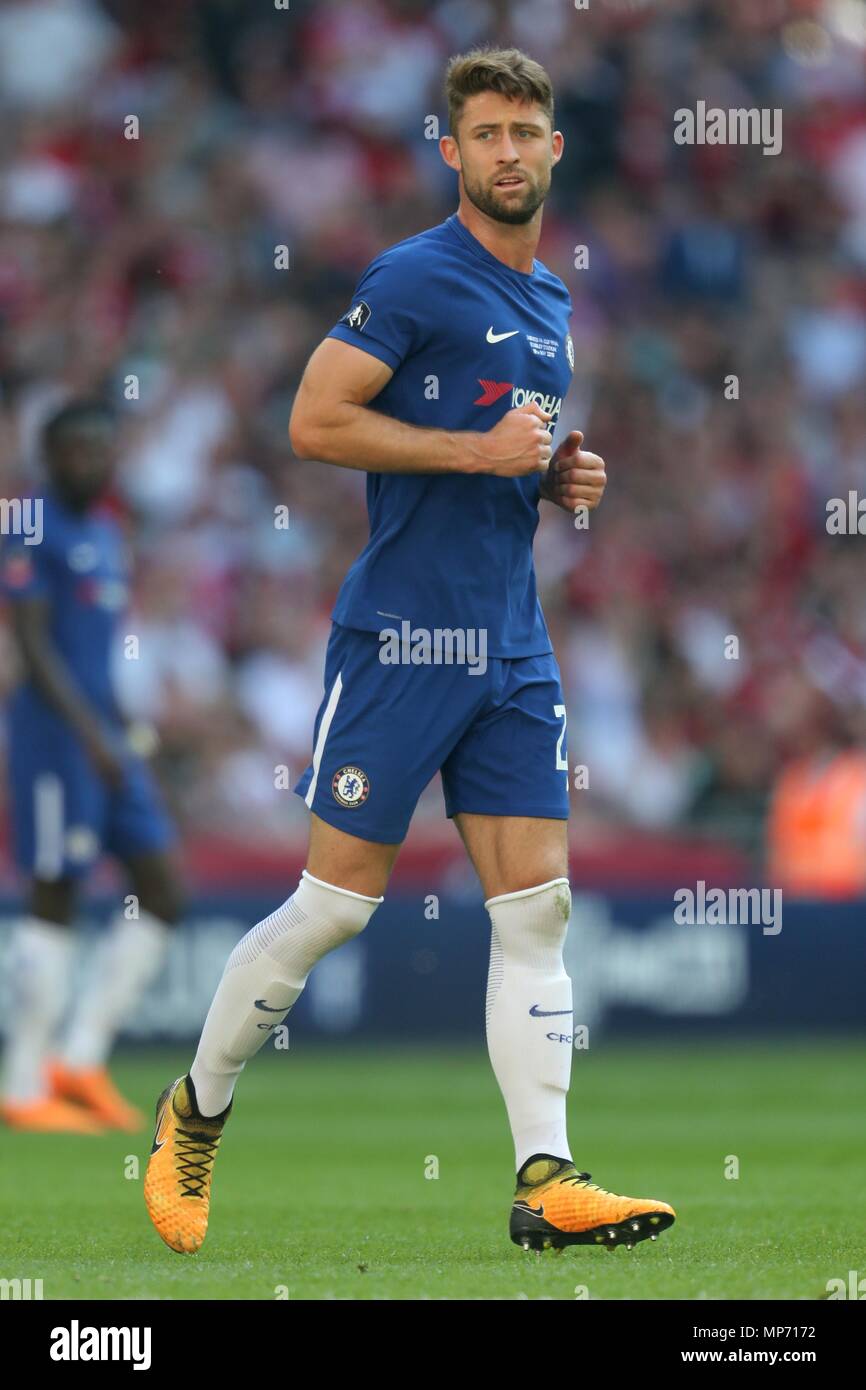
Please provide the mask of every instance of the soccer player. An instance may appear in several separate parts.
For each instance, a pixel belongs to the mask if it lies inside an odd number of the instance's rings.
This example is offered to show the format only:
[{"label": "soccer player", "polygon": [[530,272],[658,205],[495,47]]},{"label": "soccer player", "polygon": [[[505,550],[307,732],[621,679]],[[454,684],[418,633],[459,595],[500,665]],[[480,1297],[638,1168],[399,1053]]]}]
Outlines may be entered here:
[{"label": "soccer player", "polygon": [[[47,422],[42,439],[48,487],[32,508],[41,503],[41,526],[29,537],[17,536],[4,548],[0,573],[26,675],[12,699],[7,716],[13,836],[17,861],[30,879],[28,914],[14,929],[10,949],[12,1001],[0,1088],[0,1116],[16,1129],[86,1133],[140,1129],[145,1118],[118,1093],[105,1066],[117,1032],[162,964],[171,926],[180,914],[180,885],[169,852],[175,834],[147,767],[129,746],[110,678],[110,654],[127,595],[125,548],[119,526],[96,508],[111,479],[117,437],[113,412],[99,400],[77,400],[64,406]],[[74,1001],[60,1050],[51,1054],[70,996],[77,888],[104,848],[119,858],[127,869],[138,904],[137,915],[116,914],[86,985]]]},{"label": "soccer player", "polygon": [[446,81],[451,133],[439,142],[443,159],[458,175],[459,207],[445,222],[386,250],[366,268],[348,311],[310,358],[294,404],[289,433],[298,456],[366,471],[371,540],[349,571],[336,602],[311,762],[297,786],[311,812],[309,853],[300,883],[291,898],[241,940],[227,962],[189,1073],[166,1088],[157,1104],[157,1128],[144,1191],[158,1233],[176,1251],[195,1251],[205,1236],[214,1161],[239,1072],[298,998],[317,960],[363,930],[380,902],[420,793],[440,769],[446,802],[482,884],[492,928],[486,1019],[488,1048],[514,1136],[517,1183],[509,1234],[524,1247],[627,1243],[655,1236],[675,1219],[667,1203],[611,1195],[574,1166],[565,1127],[572,1049],[572,989],[561,955],[570,914],[566,825],[570,806],[564,701],[557,664],[537,597],[531,550],[541,498],[570,512],[597,507],[606,483],[603,460],[581,449],[582,433],[572,431],[553,453],[550,438],[573,372],[569,292],[534,256],[552,171],[562,155],[563,137],[553,129],[552,86],[543,68],[517,50],[485,50],[451,59]]}]

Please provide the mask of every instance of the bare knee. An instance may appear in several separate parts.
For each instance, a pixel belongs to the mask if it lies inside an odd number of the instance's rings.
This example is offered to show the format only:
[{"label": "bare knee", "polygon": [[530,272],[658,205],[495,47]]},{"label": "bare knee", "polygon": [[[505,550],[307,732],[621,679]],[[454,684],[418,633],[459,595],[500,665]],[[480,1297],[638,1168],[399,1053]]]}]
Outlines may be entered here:
[{"label": "bare knee", "polygon": [[568,848],[566,823],[562,821],[527,817],[499,817],[462,813],[454,820],[478,875],[486,898],[525,891],[568,876]]},{"label": "bare knee", "polygon": [[568,863],[557,855],[550,855],[531,862],[516,866],[504,861],[499,862],[494,873],[490,879],[490,885],[496,892],[487,894],[489,896],[522,892],[540,887],[560,878],[568,878]]},{"label": "bare knee", "polygon": [[310,840],[306,868],[312,876],[328,884],[372,897],[379,897],[384,894],[400,845],[388,845],[362,839],[339,830],[313,814],[311,818]]}]

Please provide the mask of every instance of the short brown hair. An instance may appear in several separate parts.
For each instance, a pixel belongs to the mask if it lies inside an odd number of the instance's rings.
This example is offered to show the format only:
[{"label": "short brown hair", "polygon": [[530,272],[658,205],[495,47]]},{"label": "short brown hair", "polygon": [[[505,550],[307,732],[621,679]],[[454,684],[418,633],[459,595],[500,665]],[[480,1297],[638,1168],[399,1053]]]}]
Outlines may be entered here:
[{"label": "short brown hair", "polygon": [[552,83],[544,67],[516,48],[500,49],[480,47],[451,58],[447,66],[444,89],[448,105],[450,131],[454,136],[466,99],[484,91],[494,91],[512,99],[535,102],[543,108],[553,126],[554,107]]}]

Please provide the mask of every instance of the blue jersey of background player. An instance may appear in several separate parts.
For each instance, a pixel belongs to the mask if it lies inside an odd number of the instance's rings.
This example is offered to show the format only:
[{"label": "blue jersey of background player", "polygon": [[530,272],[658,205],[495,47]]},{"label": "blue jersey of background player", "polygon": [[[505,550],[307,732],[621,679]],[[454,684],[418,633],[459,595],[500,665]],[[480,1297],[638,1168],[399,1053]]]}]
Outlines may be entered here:
[{"label": "blue jersey of background player", "polygon": [[[116,427],[112,412],[100,401],[76,401],[57,412],[43,431],[43,452],[47,483],[43,497],[30,499],[30,535],[9,537],[0,558],[0,576],[24,670],[7,712],[12,835],[17,863],[30,878],[29,917],[20,925],[13,955],[22,975],[15,1003],[24,1016],[21,1031],[10,1030],[2,1097],[7,1120],[21,1127],[75,1128],[67,1102],[98,1124],[137,1129],[141,1119],[113,1090],[104,1071],[107,1054],[118,1028],[162,960],[169,929],[180,913],[180,884],[169,853],[175,834],[149,770],[131,748],[111,682],[111,653],[127,598],[128,577],[122,531],[96,508],[110,483],[114,463]],[[77,885],[104,850],[120,859],[128,871],[137,906],[118,916],[88,987],[77,1000],[65,1042],[43,1072],[63,1000]]]},{"label": "blue jersey of background player", "polygon": [[[106,514],[73,505],[67,491],[46,489],[43,497],[30,499],[31,509],[39,507],[39,539],[19,539],[4,547],[2,577],[4,596],[17,607],[17,628],[23,652],[32,649],[36,634],[34,618],[42,617],[41,635],[50,640],[56,662],[54,683],[41,671],[37,652],[7,708],[10,736],[16,746],[60,739],[78,740],[91,759],[94,772],[102,769],[109,784],[118,772],[119,747],[113,741],[124,725],[111,680],[111,656],[119,619],[128,604],[127,552],[118,524]],[[55,686],[59,674],[73,700],[67,707]]]}]

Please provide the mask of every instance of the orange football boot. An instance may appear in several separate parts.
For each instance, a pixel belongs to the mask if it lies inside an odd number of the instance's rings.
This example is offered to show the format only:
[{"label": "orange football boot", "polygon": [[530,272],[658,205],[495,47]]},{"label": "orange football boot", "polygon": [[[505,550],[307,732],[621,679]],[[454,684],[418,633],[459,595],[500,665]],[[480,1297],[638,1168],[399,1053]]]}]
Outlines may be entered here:
[{"label": "orange football boot", "polygon": [[510,1221],[511,1240],[528,1250],[560,1249],[573,1244],[599,1245],[611,1249],[622,1243],[630,1250],[635,1243],[648,1237],[653,1240],[675,1221],[675,1210],[666,1203],[650,1199],[638,1199],[611,1193],[591,1182],[589,1172],[578,1172],[573,1162],[547,1155],[533,1155],[520,1169]]},{"label": "orange football boot", "polygon": [[231,1110],[233,1102],[217,1117],[204,1117],[198,1111],[193,1083],[188,1076],[179,1078],[163,1091],[157,1102],[155,1135],[144,1183],[144,1196],[150,1218],[163,1241],[178,1253],[195,1253],[202,1246],[207,1230],[213,1165],[225,1122]]},{"label": "orange football boot", "polygon": [[71,1068],[58,1059],[51,1059],[46,1065],[46,1074],[54,1099],[72,1102],[82,1107],[104,1127],[132,1133],[140,1131],[146,1124],[145,1115],[126,1101],[113,1083],[105,1067]]},{"label": "orange football boot", "polygon": [[53,1097],[45,1097],[30,1101],[18,1101],[6,1100],[0,1104],[0,1117],[10,1127],[21,1131],[62,1133],[101,1134],[105,1132],[103,1126],[91,1115],[79,1107]]}]

